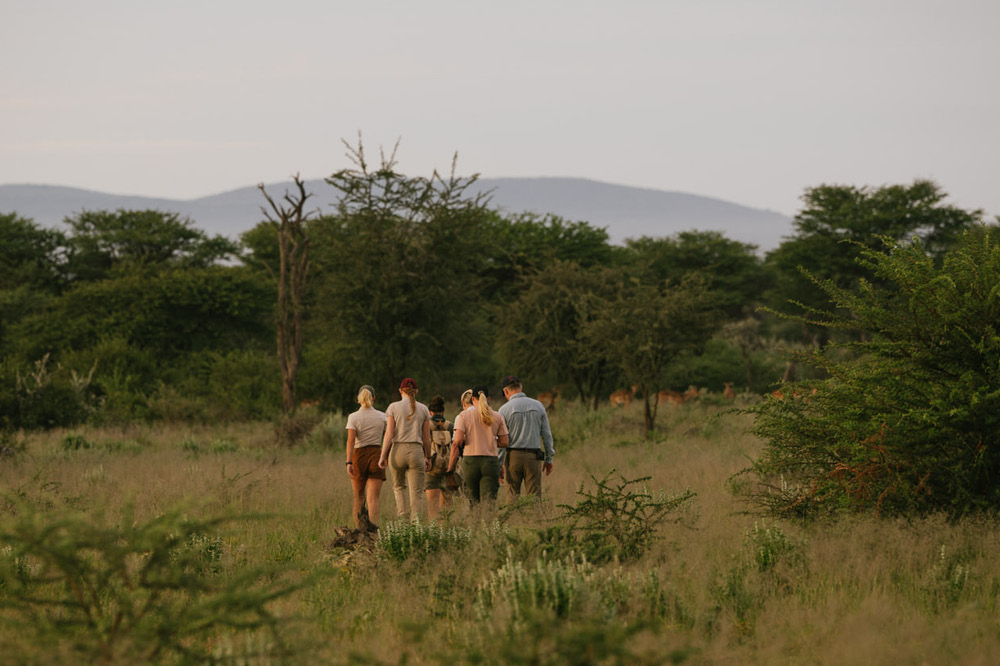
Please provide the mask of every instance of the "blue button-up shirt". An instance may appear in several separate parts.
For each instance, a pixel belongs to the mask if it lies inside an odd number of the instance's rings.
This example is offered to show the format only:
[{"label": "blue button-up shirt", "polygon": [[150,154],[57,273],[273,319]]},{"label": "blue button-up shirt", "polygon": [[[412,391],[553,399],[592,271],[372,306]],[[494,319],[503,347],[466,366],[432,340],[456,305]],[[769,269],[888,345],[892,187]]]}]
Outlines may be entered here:
[{"label": "blue button-up shirt", "polygon": [[554,453],[554,443],[545,407],[538,401],[521,392],[511,396],[508,402],[501,406],[498,411],[505,419],[509,432],[509,449],[529,450],[536,451],[540,449],[544,450],[544,461],[552,464]]}]

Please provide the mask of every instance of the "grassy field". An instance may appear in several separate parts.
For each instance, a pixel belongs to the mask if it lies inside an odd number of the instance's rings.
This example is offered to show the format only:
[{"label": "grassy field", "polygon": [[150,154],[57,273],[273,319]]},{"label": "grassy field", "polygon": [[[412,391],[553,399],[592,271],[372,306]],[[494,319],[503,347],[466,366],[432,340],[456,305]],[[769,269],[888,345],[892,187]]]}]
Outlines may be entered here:
[{"label": "grassy field", "polygon": [[[934,516],[907,521],[857,517],[803,525],[756,515],[730,494],[726,481],[758,453],[761,444],[746,434],[747,418],[707,401],[661,410],[658,437],[644,441],[640,405],[591,412],[568,403],[552,415],[557,451],[554,475],[545,479],[544,506],[457,507],[436,526],[394,524],[391,488],[382,489],[382,541],[361,549],[330,548],[337,529],[352,525],[349,481],[343,468],[343,417],[334,415],[297,446],[277,444],[273,423],[209,427],[181,425],[56,431],[15,439],[22,452],[2,458],[4,559],[0,587],[0,663],[65,663],[77,653],[110,663],[184,662],[186,648],[211,654],[222,664],[370,664],[995,664],[1000,653],[1000,530],[992,518],[952,524]],[[120,544],[173,511],[186,519],[230,518],[220,523],[208,522],[170,546],[184,551],[168,560],[212,583],[203,589],[148,593],[137,571],[154,558],[155,545],[121,560],[122,578],[97,576],[91,613],[104,614],[121,637],[94,647],[94,620],[68,621],[84,611],[70,603],[42,608],[25,598],[68,594],[70,575],[35,582],[45,563],[26,546],[25,515],[32,515],[34,534],[47,534],[45,526],[68,516],[69,532],[84,525],[125,527],[111,540]],[[589,562],[581,543],[567,536],[568,519],[602,480],[630,480],[650,476],[644,483],[620,484],[623,496],[695,493],[657,526],[657,539],[636,557]],[[279,620],[274,629],[211,621],[178,625],[179,646],[150,653],[143,647],[163,638],[134,618],[135,636],[123,631],[122,598],[139,597],[145,613],[186,617],[176,598],[192,594],[223,614],[240,608],[211,606],[213,593],[237,600],[241,587],[275,591],[265,607]],[[81,560],[94,570],[115,565],[99,548],[82,546]],[[622,527],[606,515],[590,527],[599,535]]]}]

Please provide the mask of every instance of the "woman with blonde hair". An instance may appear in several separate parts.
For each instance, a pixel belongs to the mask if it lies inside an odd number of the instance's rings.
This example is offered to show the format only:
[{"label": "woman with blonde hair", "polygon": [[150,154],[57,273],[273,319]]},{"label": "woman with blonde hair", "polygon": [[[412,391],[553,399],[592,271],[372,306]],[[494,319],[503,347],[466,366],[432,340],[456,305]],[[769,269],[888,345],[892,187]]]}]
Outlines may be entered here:
[{"label": "woman with blonde hair", "polygon": [[359,389],[357,399],[360,409],[348,416],[346,427],[348,433],[346,449],[346,468],[351,481],[353,492],[353,513],[357,529],[376,530],[380,511],[380,494],[382,485],[386,477],[384,469],[379,466],[380,447],[387,419],[384,413],[374,408],[374,389],[367,384]]},{"label": "woman with blonde hair", "polygon": [[462,469],[465,490],[471,502],[477,502],[484,498],[496,499],[501,475],[498,449],[507,447],[509,436],[503,415],[491,408],[488,402],[488,389],[484,384],[472,388],[471,406],[460,413],[454,424],[455,435],[448,468],[449,472],[455,470],[460,448],[463,452]]},{"label": "woman with blonde hair", "polygon": [[418,520],[424,504],[425,473],[429,470],[431,453],[430,413],[426,405],[416,401],[417,385],[413,378],[405,378],[400,385],[400,400],[389,405],[386,411],[387,423],[378,464],[383,470],[391,464],[393,476],[393,489],[399,518],[409,513],[412,522]]}]

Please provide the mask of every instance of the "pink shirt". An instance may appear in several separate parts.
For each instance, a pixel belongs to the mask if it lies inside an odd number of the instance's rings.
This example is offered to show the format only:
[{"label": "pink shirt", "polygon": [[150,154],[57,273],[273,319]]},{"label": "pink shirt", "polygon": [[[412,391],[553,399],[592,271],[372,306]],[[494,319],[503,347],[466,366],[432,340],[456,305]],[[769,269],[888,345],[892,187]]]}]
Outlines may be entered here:
[{"label": "pink shirt", "polygon": [[477,409],[473,406],[466,409],[455,420],[454,429],[465,433],[465,440],[464,456],[497,456],[499,452],[497,444],[497,437],[508,435],[507,425],[502,415],[498,412],[491,409],[493,421],[490,427],[484,424]]}]

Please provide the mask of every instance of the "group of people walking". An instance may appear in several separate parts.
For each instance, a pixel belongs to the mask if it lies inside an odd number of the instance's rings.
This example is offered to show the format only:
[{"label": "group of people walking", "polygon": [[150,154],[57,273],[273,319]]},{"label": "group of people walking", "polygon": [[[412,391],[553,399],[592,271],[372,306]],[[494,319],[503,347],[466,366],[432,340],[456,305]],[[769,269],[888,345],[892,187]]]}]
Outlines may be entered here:
[{"label": "group of people walking", "polygon": [[415,379],[405,378],[399,386],[400,399],[390,404],[384,413],[374,407],[375,391],[370,385],[361,386],[357,398],[359,409],[347,418],[346,466],[353,488],[353,513],[358,528],[376,529],[379,518],[381,489],[388,467],[391,471],[397,515],[416,521],[425,510],[432,520],[450,502],[453,495],[461,492],[473,503],[486,499],[496,500],[501,482],[506,482],[510,498],[519,497],[522,488],[541,499],[542,476],[553,471],[554,444],[545,407],[538,401],[525,395],[521,381],[514,375],[504,377],[501,386],[506,402],[496,411],[489,404],[489,387],[479,384],[461,395],[461,410],[452,423],[444,419],[444,397],[436,396],[426,405],[416,400],[418,390]]}]

